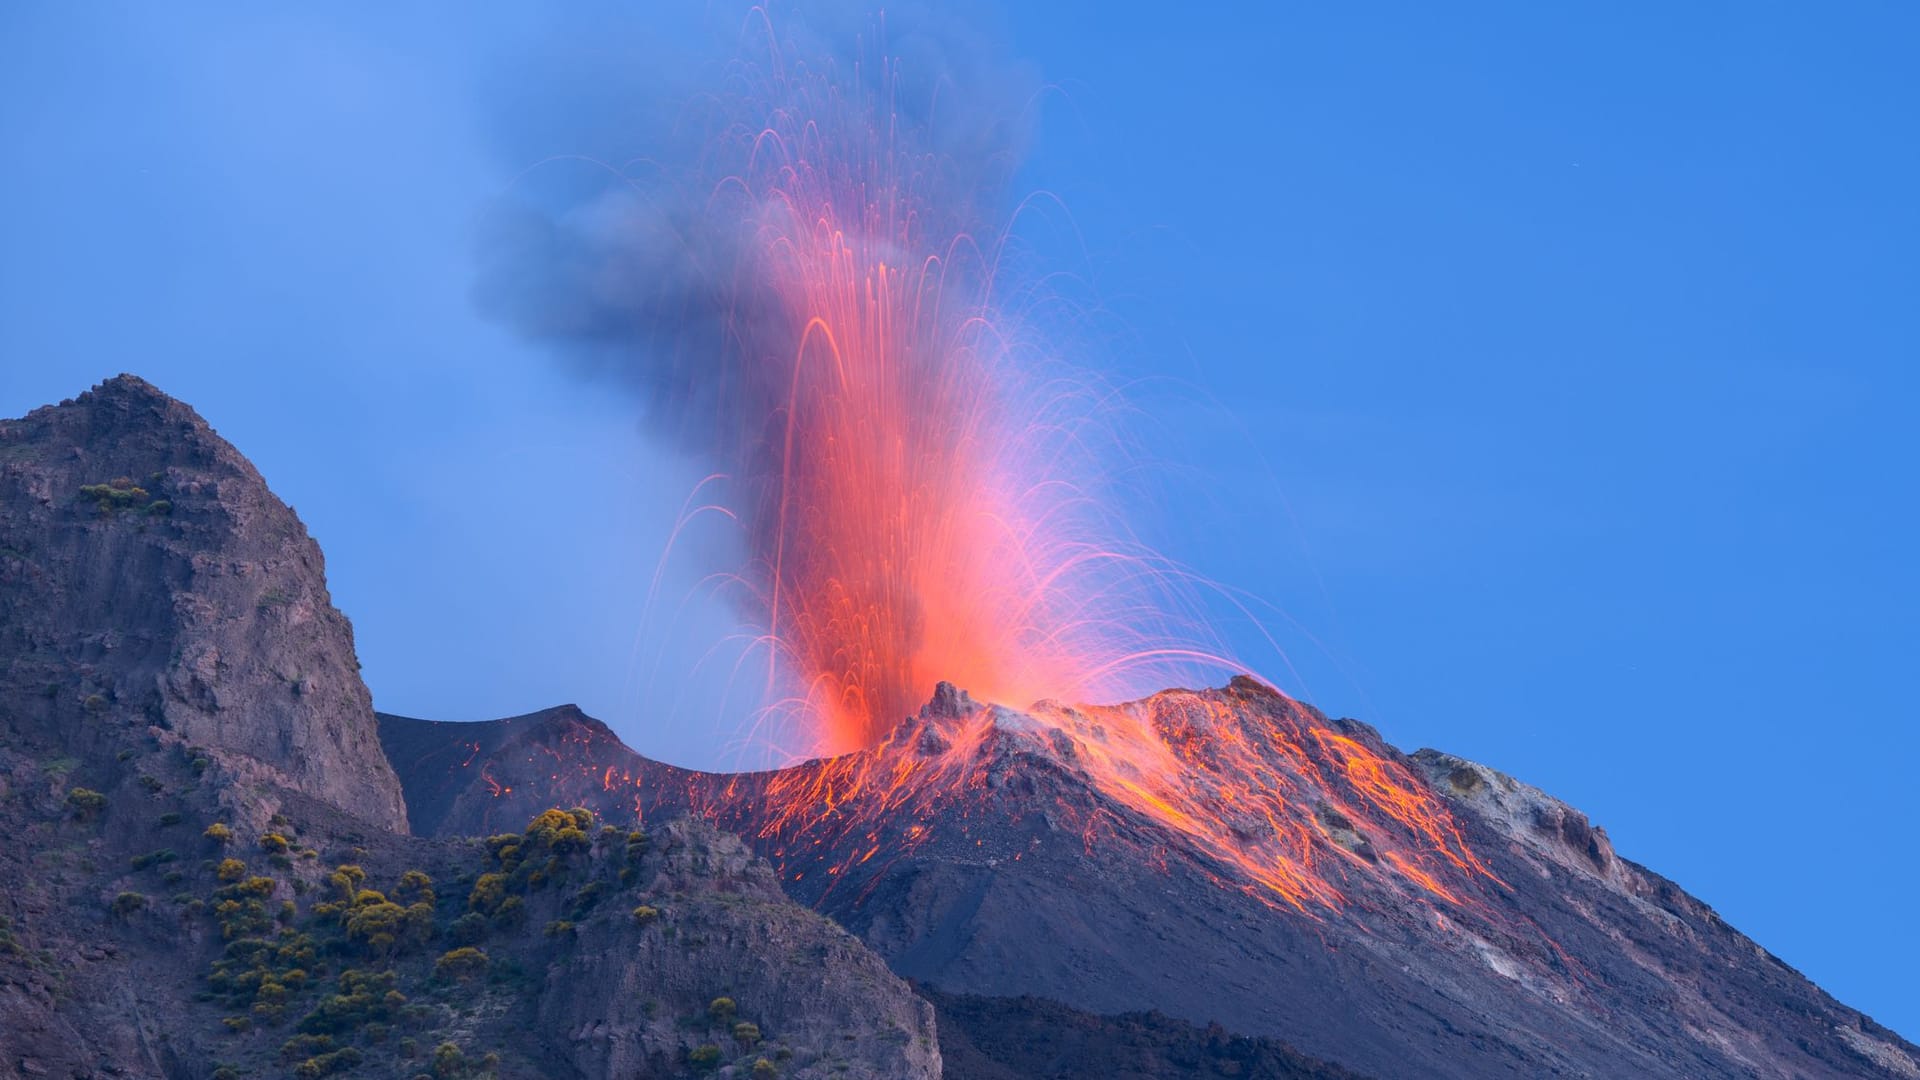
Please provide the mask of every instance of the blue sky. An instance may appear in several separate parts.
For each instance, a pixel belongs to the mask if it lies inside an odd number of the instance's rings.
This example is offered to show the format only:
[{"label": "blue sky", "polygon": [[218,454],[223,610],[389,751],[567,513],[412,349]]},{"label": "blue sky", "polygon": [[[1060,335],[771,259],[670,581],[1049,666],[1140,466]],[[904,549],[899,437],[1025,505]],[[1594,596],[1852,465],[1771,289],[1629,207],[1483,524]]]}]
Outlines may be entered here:
[{"label": "blue sky", "polygon": [[[983,18],[1008,54],[1047,81],[1019,188],[1056,194],[1071,216],[1048,255],[1102,303],[1101,331],[1075,343],[1082,359],[1132,380],[1164,473],[1142,523],[1184,562],[1276,604],[1287,688],[1411,747],[1432,744],[1511,772],[1590,812],[1624,854],[1675,879],[1832,992],[1912,1036],[1920,1032],[1911,765],[1920,749],[1907,692],[1919,635],[1913,417],[1920,349],[1920,146],[1911,136],[1920,80],[1908,55],[1920,15],[1898,4],[1480,5],[1267,5],[1229,21],[1168,16],[1162,6],[1062,1]],[[706,681],[639,619],[654,560],[701,463],[666,457],[640,437],[629,403],[556,367],[478,312],[471,298],[475,220],[531,160],[601,136],[588,117],[500,116],[527,40],[584,67],[614,70],[660,56],[663,34],[642,5],[581,6],[558,28],[501,6],[409,15],[46,6],[0,13],[0,195],[13,216],[0,255],[0,414],[15,415],[129,369],[192,403],[257,463],[326,547],[335,599],[355,621],[367,677],[382,708],[441,718],[486,718],[577,700],[647,753],[696,765],[720,760]],[[696,607],[673,637],[711,641],[730,621]]]}]

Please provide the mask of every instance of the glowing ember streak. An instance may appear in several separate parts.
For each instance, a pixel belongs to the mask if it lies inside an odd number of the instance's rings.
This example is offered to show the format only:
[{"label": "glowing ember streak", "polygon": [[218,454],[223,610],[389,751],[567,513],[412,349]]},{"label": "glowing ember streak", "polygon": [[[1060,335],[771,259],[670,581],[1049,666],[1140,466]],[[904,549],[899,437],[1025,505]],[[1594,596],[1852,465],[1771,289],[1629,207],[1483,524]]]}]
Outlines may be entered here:
[{"label": "glowing ember streak", "polygon": [[1118,446],[1102,418],[1103,388],[1048,358],[1007,314],[999,235],[976,224],[981,199],[900,120],[892,75],[809,67],[770,45],[764,63],[732,66],[727,93],[713,97],[706,213],[743,224],[739,245],[688,256],[712,261],[708,277],[729,282],[724,355],[682,358],[680,371],[709,388],[714,444],[736,494],[727,513],[745,532],[752,562],[735,576],[764,625],[771,726],[835,757],[689,794],[709,814],[750,832],[796,881],[810,852],[845,853],[822,870],[833,880],[949,831],[989,798],[996,746],[1013,742],[1080,776],[1112,809],[1062,808],[1092,847],[1150,821],[1216,870],[1221,881],[1304,913],[1340,907],[1342,875],[1376,872],[1420,893],[1460,904],[1467,882],[1488,876],[1435,794],[1407,770],[1255,683],[1212,695],[1172,691],[1129,706],[1074,708],[1045,702],[1019,714],[969,706],[902,724],[943,678],[998,702],[1116,700],[1204,669],[1231,668],[1193,613],[1192,580],[1132,541],[1103,498],[1101,446]]}]

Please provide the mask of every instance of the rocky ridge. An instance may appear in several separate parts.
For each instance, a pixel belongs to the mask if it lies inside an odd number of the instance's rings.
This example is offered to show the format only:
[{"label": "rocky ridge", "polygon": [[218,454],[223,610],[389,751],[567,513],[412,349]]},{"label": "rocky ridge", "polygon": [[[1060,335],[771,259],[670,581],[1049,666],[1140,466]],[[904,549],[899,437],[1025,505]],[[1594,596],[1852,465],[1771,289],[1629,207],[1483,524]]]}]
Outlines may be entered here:
[{"label": "rocky ridge", "polygon": [[941,1062],[932,1010],[874,954],[824,917],[786,900],[770,868],[733,838],[693,819],[616,827],[586,811],[543,807],[480,838],[409,836],[399,784],[380,744],[346,620],[329,603],[318,547],[254,471],[190,409],[126,375],[76,399],[0,426],[0,832],[0,1079],[95,1076],[213,1080],[268,1076],[422,1076],[438,1080],[626,1075],[832,1078],[938,1078]]}]

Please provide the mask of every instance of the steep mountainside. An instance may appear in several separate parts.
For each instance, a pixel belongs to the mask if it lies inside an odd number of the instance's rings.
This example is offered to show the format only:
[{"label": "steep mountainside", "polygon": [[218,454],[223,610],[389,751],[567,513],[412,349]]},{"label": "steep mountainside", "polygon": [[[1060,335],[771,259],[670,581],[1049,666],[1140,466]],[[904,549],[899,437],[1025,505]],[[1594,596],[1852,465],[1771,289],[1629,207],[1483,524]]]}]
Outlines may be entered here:
[{"label": "steep mountainside", "polygon": [[196,1080],[266,1077],[595,1078],[613,1075],[929,1079],[941,1075],[933,1010],[855,937],[784,896],[770,867],[733,837],[693,820],[614,828],[585,811],[542,808],[477,839],[409,836],[397,781],[381,749],[346,622],[329,604],[318,549],[251,468],[186,407],[128,376],[0,428],[0,836],[0,1079],[99,1076]]},{"label": "steep mountainside", "polygon": [[330,602],[321,552],[292,510],[272,495],[256,470],[193,411],[138,378],[122,375],[73,400],[0,425],[0,706],[17,721],[62,726],[106,713],[143,718],[211,751],[243,758],[265,778],[341,807],[383,828],[405,829],[399,783],[381,753],[368,691],[359,678],[351,627]]},{"label": "steep mountainside", "polygon": [[[1317,1058],[1380,1077],[1597,1076],[1920,1076],[1920,1049],[1819,990],[1667,880],[1614,854],[1604,834],[1575,810],[1487,768],[1431,751],[1404,757],[1362,724],[1329,720],[1247,679],[1219,691],[1170,691],[1127,708],[1190,760],[1242,751],[1255,733],[1294,732],[1295,747],[1262,746],[1255,769],[1294,776],[1296,798],[1316,803],[1304,856],[1336,898],[1297,906],[1206,843],[1213,834],[1114,795],[1115,785],[1097,775],[1101,746],[1020,713],[975,705],[950,689],[878,749],[765,774],[722,776],[678,770],[640,758],[575,709],[483,724],[435,724],[382,716],[382,733],[419,805],[436,807],[434,827],[460,832],[562,793],[617,820],[693,811],[745,836],[779,866],[788,894],[829,914],[888,958],[894,970],[942,991],[1005,1001],[1026,994],[1101,1015],[1151,1010],[1247,1035],[1279,1037]],[[1359,812],[1398,793],[1428,798],[1441,816],[1434,833],[1462,841],[1465,869],[1434,859],[1429,889],[1409,870],[1421,833],[1392,815]],[[1290,823],[1247,818],[1245,792],[1227,791],[1218,811],[1249,837]]]}]

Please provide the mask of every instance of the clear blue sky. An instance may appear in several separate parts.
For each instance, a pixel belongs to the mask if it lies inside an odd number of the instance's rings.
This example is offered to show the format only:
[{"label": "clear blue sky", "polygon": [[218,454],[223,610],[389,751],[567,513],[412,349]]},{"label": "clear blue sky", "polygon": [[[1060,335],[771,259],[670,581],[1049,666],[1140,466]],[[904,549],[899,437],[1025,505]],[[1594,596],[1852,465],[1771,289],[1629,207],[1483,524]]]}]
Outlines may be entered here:
[{"label": "clear blue sky", "polygon": [[[1920,648],[1915,409],[1920,384],[1919,9],[1895,3],[1495,4],[1262,5],[1230,20],[1169,15],[1164,5],[1050,1],[985,20],[1006,51],[1050,82],[1020,184],[1059,195],[1080,237],[1054,254],[1105,303],[1113,333],[1080,344],[1139,384],[1171,482],[1151,511],[1173,554],[1286,610],[1290,691],[1374,723],[1401,746],[1435,745],[1504,769],[1587,810],[1627,855],[1669,875],[1842,998],[1920,1037],[1920,930],[1915,921],[1913,657]],[[531,159],[582,148],[597,117],[500,116],[527,40],[586,69],[646,63],[662,44],[642,5],[579,8],[556,33],[504,8],[414,15],[87,8],[45,3],[0,11],[0,190],[11,219],[0,252],[0,414],[15,415],[129,369],[191,402],[258,464],[326,546],[336,601],[352,616],[378,704],[422,716],[474,719],[578,700],[648,753],[694,764],[718,760],[699,681],[652,669],[638,613],[665,531],[700,466],[649,451],[624,400],[567,376],[476,312],[471,297],[475,217]],[[684,636],[722,633],[727,619],[695,612]]]}]

